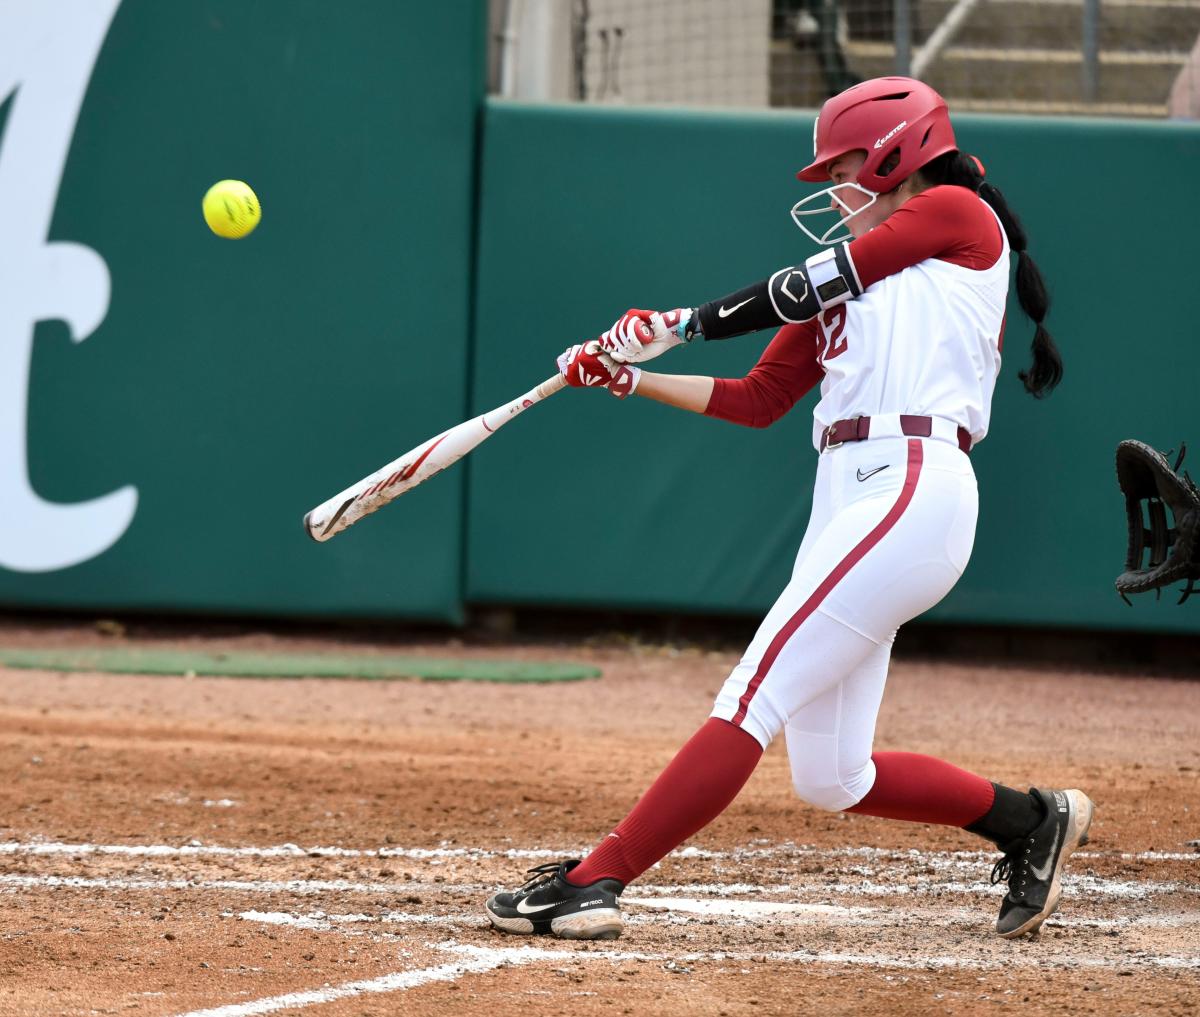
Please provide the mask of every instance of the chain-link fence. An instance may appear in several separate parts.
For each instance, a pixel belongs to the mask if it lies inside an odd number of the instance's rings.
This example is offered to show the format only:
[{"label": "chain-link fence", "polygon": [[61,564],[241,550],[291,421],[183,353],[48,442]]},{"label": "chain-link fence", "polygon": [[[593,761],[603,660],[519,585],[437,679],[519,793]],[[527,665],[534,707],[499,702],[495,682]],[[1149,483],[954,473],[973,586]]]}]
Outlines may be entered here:
[{"label": "chain-link fence", "polygon": [[1084,114],[1154,117],[1200,115],[1200,0],[492,0],[492,90],[510,96],[553,101],[753,107],[812,107],[856,81],[897,72],[921,78],[945,94],[953,109],[1034,114]]}]

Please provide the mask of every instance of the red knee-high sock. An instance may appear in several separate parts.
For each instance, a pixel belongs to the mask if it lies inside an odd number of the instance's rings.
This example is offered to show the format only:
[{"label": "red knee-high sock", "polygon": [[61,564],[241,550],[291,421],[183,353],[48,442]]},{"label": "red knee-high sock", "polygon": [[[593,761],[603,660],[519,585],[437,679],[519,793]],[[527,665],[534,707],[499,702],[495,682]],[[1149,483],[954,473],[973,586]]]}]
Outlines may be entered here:
[{"label": "red knee-high sock", "polygon": [[933,757],[905,752],[878,752],[871,755],[876,767],[876,781],[861,802],[845,811],[886,818],[964,827],[978,820],[991,808],[995,792],[992,782]]},{"label": "red knee-high sock", "polygon": [[607,877],[627,884],[717,817],[732,801],[749,778],[762,755],[763,749],[752,735],[726,721],[710,718],[691,738],[623,820],[567,877],[572,884],[584,886]]}]

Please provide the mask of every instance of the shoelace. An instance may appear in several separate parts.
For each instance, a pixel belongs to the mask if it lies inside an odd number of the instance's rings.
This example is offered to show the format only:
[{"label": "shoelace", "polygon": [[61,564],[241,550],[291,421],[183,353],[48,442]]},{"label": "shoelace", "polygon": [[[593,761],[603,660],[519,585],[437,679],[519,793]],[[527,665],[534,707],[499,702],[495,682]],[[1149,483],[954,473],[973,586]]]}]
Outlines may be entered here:
[{"label": "shoelace", "polygon": [[990,885],[995,885],[1010,878],[1013,864],[1015,860],[1015,856],[1011,855],[1006,855],[995,863],[991,872],[990,881]]},{"label": "shoelace", "polygon": [[518,895],[526,895],[542,884],[549,881],[561,866],[562,862],[552,862],[528,869],[526,873],[530,876],[517,892]]},{"label": "shoelace", "polygon": [[1002,858],[993,865],[990,880],[992,886],[1004,881],[1008,882],[1010,895],[1015,899],[1023,898],[1026,880],[1021,877],[1027,872],[1029,848],[1033,843],[1033,838],[1026,838],[1009,847]]}]

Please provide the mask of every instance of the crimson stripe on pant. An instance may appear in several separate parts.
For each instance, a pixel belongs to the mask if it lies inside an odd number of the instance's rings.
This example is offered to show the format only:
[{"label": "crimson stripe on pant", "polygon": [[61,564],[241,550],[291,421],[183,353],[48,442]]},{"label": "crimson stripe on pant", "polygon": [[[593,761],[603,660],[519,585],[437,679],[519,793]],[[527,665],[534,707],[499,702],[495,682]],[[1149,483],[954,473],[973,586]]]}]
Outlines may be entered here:
[{"label": "crimson stripe on pant", "polygon": [[923,446],[919,439],[910,439],[908,443],[908,461],[905,482],[897,500],[885,516],[838,564],[776,635],[770,644],[739,702],[738,710],[732,719],[733,724],[740,726],[744,720],[750,703],[781,651],[788,641],[837,584],[893,527],[912,500],[923,461]]}]

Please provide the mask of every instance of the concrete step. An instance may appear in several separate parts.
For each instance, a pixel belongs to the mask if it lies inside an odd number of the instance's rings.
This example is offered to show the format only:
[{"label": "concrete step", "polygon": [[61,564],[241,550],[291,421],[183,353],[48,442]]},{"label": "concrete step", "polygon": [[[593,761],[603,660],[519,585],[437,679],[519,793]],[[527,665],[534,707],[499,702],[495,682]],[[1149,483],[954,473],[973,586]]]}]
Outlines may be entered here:
[{"label": "concrete step", "polygon": [[[1081,48],[1084,5],[1078,0],[985,0],[974,9],[953,41],[964,46],[1016,46],[1032,48]],[[1099,47],[1106,50],[1190,49],[1200,34],[1200,0],[1135,0],[1122,3],[1102,2],[1100,8]],[[953,0],[924,0],[914,6],[914,46],[924,42],[954,5]]]},{"label": "concrete step", "polygon": [[[961,46],[1014,46],[1059,49],[1081,48],[1084,25],[1084,8],[1080,2],[1017,0],[984,0],[970,15],[953,41]],[[1193,0],[1170,0],[1170,2],[1100,5],[1099,49],[1190,49],[1200,33],[1200,3]],[[948,0],[930,0],[920,5],[915,45],[922,44],[954,4]]]},{"label": "concrete step", "polygon": [[[983,0],[971,13],[960,37],[968,43],[989,44],[999,39],[1014,40],[1020,45],[1057,47],[1080,44],[1084,11],[1083,0]],[[1200,34],[1200,0],[1100,0],[1100,44],[1105,48],[1140,48],[1157,45],[1157,40],[1172,39],[1174,45],[1190,45]],[[861,41],[891,41],[894,33],[893,14],[890,0],[838,0],[849,37]],[[955,5],[955,0],[909,0],[916,44],[923,42]]]},{"label": "concrete step", "polygon": [[1169,112],[1166,103],[1089,103],[1052,100],[974,99],[947,95],[947,101],[952,111],[1044,116],[1093,116],[1139,118],[1165,118]]},{"label": "concrete step", "polygon": [[[924,75],[925,80],[944,95],[975,99],[1002,99],[1024,101],[1082,102],[1082,58],[1077,51],[1009,51],[955,46],[945,50]],[[1101,52],[1097,100],[1102,103],[1165,104],[1166,97],[1184,62],[1185,54],[1129,54]],[[863,78],[893,73],[894,59],[889,47],[851,45],[846,48],[849,67]]]},{"label": "concrete step", "polygon": [[[1182,66],[1182,54],[1134,54],[1102,52],[1097,103],[1084,103],[1082,92],[1082,59],[1076,51],[1009,51],[951,46],[930,70],[926,79],[952,101],[952,108],[994,112],[1134,116],[1166,116],[1166,96]],[[772,106],[816,108],[829,96],[815,53],[783,45],[772,51],[770,101]],[[894,58],[889,44],[852,43],[846,48],[850,68],[862,78],[894,73]]]}]

